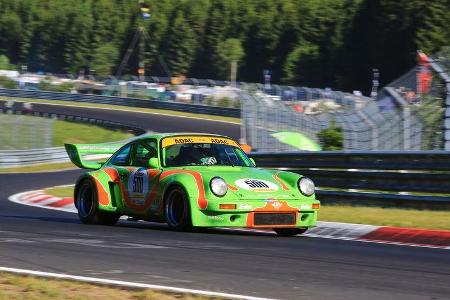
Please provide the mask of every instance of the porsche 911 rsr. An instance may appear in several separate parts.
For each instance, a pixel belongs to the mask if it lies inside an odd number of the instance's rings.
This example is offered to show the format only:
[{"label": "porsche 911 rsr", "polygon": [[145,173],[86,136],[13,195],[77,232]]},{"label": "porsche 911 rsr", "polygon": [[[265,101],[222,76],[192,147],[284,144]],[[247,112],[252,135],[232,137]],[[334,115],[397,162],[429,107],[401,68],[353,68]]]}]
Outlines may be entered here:
[{"label": "porsche 911 rsr", "polygon": [[[206,134],[156,134],[142,136],[123,145],[111,144],[84,145],[66,144],[66,149],[72,162],[79,167],[93,170],[84,174],[77,180],[74,193],[75,204],[80,219],[83,223],[113,225],[123,215],[137,219],[155,222],[166,222],[170,228],[183,231],[198,227],[220,227],[271,228],[280,235],[293,235],[305,232],[309,228],[315,226],[320,202],[316,200],[314,183],[304,176],[290,172],[257,168],[253,160],[246,155],[235,141],[225,136]],[[102,163],[86,159],[98,154],[103,155],[112,155],[106,162]]]}]

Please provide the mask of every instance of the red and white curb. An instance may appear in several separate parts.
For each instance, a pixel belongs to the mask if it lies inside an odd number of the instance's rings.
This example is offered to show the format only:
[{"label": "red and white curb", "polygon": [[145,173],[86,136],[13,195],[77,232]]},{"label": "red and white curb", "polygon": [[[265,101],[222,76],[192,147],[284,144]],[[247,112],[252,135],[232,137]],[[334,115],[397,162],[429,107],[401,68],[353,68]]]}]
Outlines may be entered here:
[{"label": "red and white curb", "polygon": [[[303,236],[331,239],[355,241],[399,245],[419,247],[434,248],[450,250],[450,231],[442,230],[429,230],[409,228],[368,225],[331,222],[318,222],[316,227],[308,230]],[[21,204],[26,205],[74,213],[78,212],[73,203],[73,198],[61,198],[48,195],[42,190],[36,190],[16,194],[9,197],[10,201]],[[273,231],[249,229],[225,229],[235,231],[268,233]]]},{"label": "red and white curb", "polygon": [[48,195],[42,190],[36,190],[15,194],[9,197],[9,200],[13,202],[25,205],[44,208],[74,213],[78,212],[77,211],[74,205],[73,198],[71,197],[64,198],[56,197]]}]

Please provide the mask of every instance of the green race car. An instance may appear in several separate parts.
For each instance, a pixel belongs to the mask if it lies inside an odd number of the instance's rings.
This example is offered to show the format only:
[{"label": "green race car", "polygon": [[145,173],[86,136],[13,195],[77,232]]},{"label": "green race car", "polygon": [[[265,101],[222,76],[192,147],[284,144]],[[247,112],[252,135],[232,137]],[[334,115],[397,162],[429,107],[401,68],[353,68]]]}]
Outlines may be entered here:
[{"label": "green race car", "polygon": [[[296,173],[274,170],[256,168],[254,161],[246,155],[235,141],[225,136],[205,134],[157,134],[142,136],[124,145],[112,144],[83,145],[65,144],[66,150],[72,162],[79,167],[93,170],[82,175],[77,181],[74,193],[74,199],[80,220],[84,223],[114,225],[123,214],[136,219],[158,222],[166,222],[171,229],[183,231],[198,227],[222,227],[271,228],[280,235],[293,235],[305,232],[309,228],[315,226],[320,202],[315,199],[315,187],[311,180]],[[113,154],[106,162],[101,163],[90,160],[99,156]]]}]

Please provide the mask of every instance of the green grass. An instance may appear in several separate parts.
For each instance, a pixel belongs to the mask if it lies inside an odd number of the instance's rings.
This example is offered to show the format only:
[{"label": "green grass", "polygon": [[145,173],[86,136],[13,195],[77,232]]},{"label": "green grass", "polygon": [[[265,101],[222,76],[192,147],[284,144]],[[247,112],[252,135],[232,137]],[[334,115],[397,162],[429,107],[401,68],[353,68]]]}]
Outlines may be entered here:
[{"label": "green grass", "polygon": [[2,168],[0,168],[0,174],[5,173],[29,173],[38,172],[55,171],[71,169],[77,168],[73,163],[69,162],[65,162],[63,163],[58,163],[40,164],[22,167]]},{"label": "green grass", "polygon": [[74,281],[25,276],[1,272],[0,275],[0,300],[20,300],[24,299],[35,300],[60,299],[73,300],[134,300],[195,300],[220,299],[211,297],[202,297],[185,294],[160,292],[147,289],[130,289],[85,283]]},{"label": "green grass", "polygon": [[[450,211],[438,211],[391,208],[366,207],[342,205],[322,205],[319,214],[319,221],[341,222],[348,223],[364,224],[388,226],[408,227],[415,228],[433,229],[450,230]],[[60,197],[72,197],[73,193],[73,186],[65,186],[61,187],[50,188],[45,190],[48,194]]]},{"label": "green grass", "polygon": [[340,222],[362,224],[405,227],[417,228],[432,229],[450,230],[450,211],[439,211],[421,210],[394,208],[363,207],[359,206],[338,205],[322,205],[319,214],[319,221],[325,221]]},{"label": "green grass", "polygon": [[[89,124],[62,121],[58,120],[55,121],[45,118],[21,115],[0,114],[0,138],[1,142],[0,149],[22,149],[50,147],[60,147],[67,143],[99,143],[123,140],[132,137],[132,134],[116,130],[110,130],[102,127]],[[47,141],[47,136],[52,138]]]},{"label": "green grass", "polygon": [[161,114],[199,118],[204,119],[208,119],[220,121],[224,121],[233,123],[240,124],[240,118],[220,116],[201,114],[192,113],[177,111],[159,109],[141,108],[113,105],[93,103],[74,102],[70,101],[53,100],[33,99],[22,98],[6,97],[1,97],[0,101],[4,101],[11,100],[18,102],[48,103],[50,104],[67,105],[81,107],[91,107],[100,108],[132,111],[148,113]]},{"label": "green grass", "polygon": [[70,185],[72,186],[61,186],[50,188],[45,189],[45,193],[57,197],[65,198],[63,197],[72,197],[73,195],[74,185]]},{"label": "green grass", "polygon": [[132,137],[133,135],[129,133],[125,133],[120,131],[114,131],[103,128],[102,127],[85,124],[70,122],[60,121],[58,120],[54,122],[53,128],[52,145],[55,147],[59,147],[64,145],[64,143],[100,143],[117,141],[126,139]]}]

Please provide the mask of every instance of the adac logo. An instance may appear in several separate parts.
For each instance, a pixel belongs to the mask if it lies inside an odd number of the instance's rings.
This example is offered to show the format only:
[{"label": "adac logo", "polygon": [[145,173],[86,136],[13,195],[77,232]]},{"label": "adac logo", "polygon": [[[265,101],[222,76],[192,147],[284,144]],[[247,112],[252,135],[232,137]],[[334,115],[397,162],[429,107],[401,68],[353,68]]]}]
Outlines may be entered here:
[{"label": "adac logo", "polygon": [[236,181],[235,182],[236,185],[243,189],[256,192],[271,192],[276,191],[280,188],[277,185],[269,181],[258,179],[244,178],[246,179],[240,179]]}]

